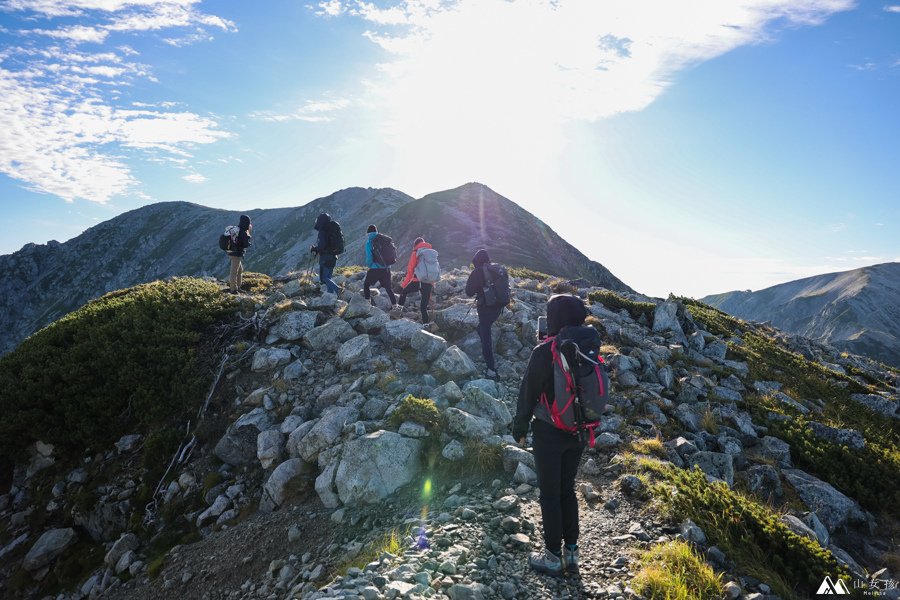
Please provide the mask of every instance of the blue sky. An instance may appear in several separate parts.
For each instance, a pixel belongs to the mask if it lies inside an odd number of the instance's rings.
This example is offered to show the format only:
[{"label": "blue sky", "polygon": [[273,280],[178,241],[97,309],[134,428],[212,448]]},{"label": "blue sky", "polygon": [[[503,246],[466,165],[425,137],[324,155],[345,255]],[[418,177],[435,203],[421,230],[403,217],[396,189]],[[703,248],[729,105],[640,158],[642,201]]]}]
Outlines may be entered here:
[{"label": "blue sky", "polygon": [[70,239],[91,225],[147,203],[177,199],[232,209],[297,205],[351,186],[393,187],[417,196],[477,180],[518,202],[637,290],[659,296],[672,292],[695,296],[735,289],[756,289],[805,276],[900,259],[900,2],[853,2],[849,0],[644,1],[446,0],[267,2],[169,0],[0,0],[0,214],[7,226],[0,253],[11,253],[26,243]]}]

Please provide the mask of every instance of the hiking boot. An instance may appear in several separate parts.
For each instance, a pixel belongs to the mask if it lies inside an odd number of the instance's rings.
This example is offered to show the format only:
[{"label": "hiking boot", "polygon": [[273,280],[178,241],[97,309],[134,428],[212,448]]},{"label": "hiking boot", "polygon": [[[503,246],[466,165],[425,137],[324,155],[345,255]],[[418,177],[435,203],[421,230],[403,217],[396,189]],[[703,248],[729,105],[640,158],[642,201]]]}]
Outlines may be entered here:
[{"label": "hiking boot", "polygon": [[579,573],[579,551],[577,545],[573,547],[567,545],[563,548],[562,555],[562,560],[565,570],[569,573]]},{"label": "hiking boot", "polygon": [[530,554],[528,562],[530,567],[537,572],[558,577],[563,574],[563,564],[560,557],[546,549],[541,552],[534,552]]},{"label": "hiking boot", "polygon": [[494,369],[486,368],[484,374],[484,378],[489,379],[496,380],[498,376],[498,372]]}]

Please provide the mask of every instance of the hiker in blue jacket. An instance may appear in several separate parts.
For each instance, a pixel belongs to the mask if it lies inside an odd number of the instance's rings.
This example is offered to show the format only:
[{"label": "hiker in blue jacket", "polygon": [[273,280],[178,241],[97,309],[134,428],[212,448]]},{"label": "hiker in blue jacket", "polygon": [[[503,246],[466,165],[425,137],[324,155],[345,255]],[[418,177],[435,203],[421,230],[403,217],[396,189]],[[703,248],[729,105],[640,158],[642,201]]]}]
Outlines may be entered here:
[{"label": "hiker in blue jacket", "polygon": [[367,238],[365,246],[367,273],[364,280],[364,297],[372,303],[370,287],[375,283],[379,283],[386,292],[390,300],[391,304],[392,310],[396,307],[397,303],[396,297],[392,289],[390,266],[377,262],[373,256],[373,241],[378,234],[376,226],[373,224],[368,226],[367,231]]},{"label": "hiker in blue jacket", "polygon": [[319,263],[319,272],[320,282],[326,286],[327,292],[338,294],[339,288],[332,279],[334,269],[336,265],[337,257],[333,250],[334,241],[329,239],[328,229],[327,225],[333,220],[328,213],[323,213],[318,216],[313,228],[318,232],[316,244],[309,249],[314,253],[318,255]]},{"label": "hiker in blue jacket", "polygon": [[578,544],[579,530],[578,504],[574,486],[576,474],[584,446],[576,434],[557,428],[538,407],[542,396],[552,400],[554,393],[554,370],[551,346],[552,338],[566,328],[566,335],[575,340],[580,348],[587,352],[600,348],[600,336],[594,328],[583,325],[588,313],[583,301],[574,295],[560,294],[551,297],[547,304],[547,328],[548,338],[533,349],[520,386],[516,415],[512,424],[512,435],[523,447],[530,426],[532,431],[533,451],[540,493],[539,500],[541,508],[545,551],[530,553],[529,564],[535,571],[556,576],[562,575],[564,571],[578,572],[579,558]]}]

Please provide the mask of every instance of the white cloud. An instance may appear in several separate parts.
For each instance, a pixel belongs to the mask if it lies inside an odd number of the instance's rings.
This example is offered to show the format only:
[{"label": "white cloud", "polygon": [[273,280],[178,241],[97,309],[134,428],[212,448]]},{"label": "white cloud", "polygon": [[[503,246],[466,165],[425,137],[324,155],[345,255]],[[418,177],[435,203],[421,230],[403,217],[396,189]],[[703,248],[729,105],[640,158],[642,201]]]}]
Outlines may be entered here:
[{"label": "white cloud", "polygon": [[341,1],[342,0],[329,0],[325,1],[319,2],[318,6],[318,10],[316,10],[316,14],[320,16],[328,16],[333,17],[338,16],[343,13],[345,9]]},{"label": "white cloud", "polygon": [[900,13],[900,5],[888,5],[884,6],[884,11],[894,13]]},{"label": "white cloud", "polygon": [[[118,91],[139,81],[156,82],[150,66],[135,61],[138,52],[126,45],[107,47],[111,32],[145,32],[190,27],[193,35],[209,37],[206,28],[234,31],[233,22],[197,11],[198,0],[6,0],[1,9],[5,18],[20,18],[28,24],[39,18],[79,18],[79,24],[18,30],[29,34],[23,47],[5,46],[0,54],[0,171],[36,192],[56,195],[69,202],[79,198],[102,203],[124,194],[143,196],[131,166],[132,159],[151,161],[186,169],[196,145],[213,143],[230,136],[212,118],[195,113],[172,102],[143,103],[139,100],[124,101]],[[37,46],[38,36],[60,40],[53,45]],[[199,184],[199,173],[188,181]]]},{"label": "white cloud", "polygon": [[682,70],[746,45],[769,41],[777,28],[818,25],[833,13],[853,7],[853,0],[746,0],[735,2],[699,0],[690,4],[661,0],[638,2],[627,0],[594,1],[556,0],[408,0],[375,3],[358,0],[346,12],[371,26],[365,35],[390,55],[366,83],[388,140],[397,150],[394,160],[398,172],[420,172],[423,181],[462,181],[487,177],[492,181],[510,180],[528,173],[546,173],[560,159],[567,122],[591,121],[645,108],[667,89]]},{"label": "white cloud", "polygon": [[190,183],[196,184],[200,184],[204,183],[208,180],[204,175],[197,173],[191,173],[181,178]]},{"label": "white cloud", "polygon": [[259,111],[250,114],[252,118],[264,121],[275,122],[302,121],[312,123],[323,123],[333,121],[336,113],[346,109],[350,104],[350,100],[342,98],[337,99],[310,101],[293,111],[285,113],[279,113],[268,111]]}]

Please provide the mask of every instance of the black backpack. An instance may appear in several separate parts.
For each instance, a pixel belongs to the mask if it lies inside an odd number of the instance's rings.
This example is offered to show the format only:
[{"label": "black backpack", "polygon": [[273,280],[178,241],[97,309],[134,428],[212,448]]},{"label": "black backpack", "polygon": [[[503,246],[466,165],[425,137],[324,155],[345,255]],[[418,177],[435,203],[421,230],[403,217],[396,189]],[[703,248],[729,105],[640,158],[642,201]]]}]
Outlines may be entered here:
[{"label": "black backpack", "polygon": [[233,225],[226,227],[225,231],[219,238],[219,246],[221,250],[227,251],[231,251],[236,244],[237,238],[239,231],[238,227]]},{"label": "black backpack", "polygon": [[494,263],[490,263],[482,266],[484,276],[483,299],[483,305],[488,307],[505,306],[511,301],[511,290],[508,272],[504,266]]},{"label": "black backpack", "polygon": [[332,220],[325,225],[327,237],[328,240],[326,249],[320,249],[320,253],[337,255],[344,252],[344,237],[339,222]]},{"label": "black backpack", "polygon": [[397,252],[396,247],[392,238],[378,232],[372,241],[372,257],[375,262],[387,267],[393,265],[397,260]]}]

